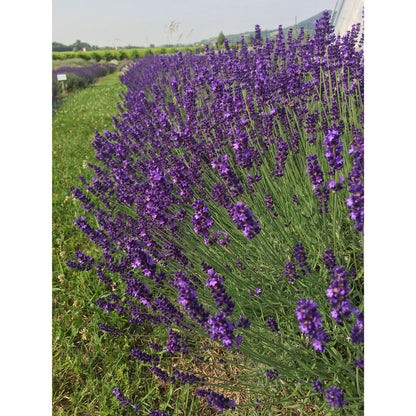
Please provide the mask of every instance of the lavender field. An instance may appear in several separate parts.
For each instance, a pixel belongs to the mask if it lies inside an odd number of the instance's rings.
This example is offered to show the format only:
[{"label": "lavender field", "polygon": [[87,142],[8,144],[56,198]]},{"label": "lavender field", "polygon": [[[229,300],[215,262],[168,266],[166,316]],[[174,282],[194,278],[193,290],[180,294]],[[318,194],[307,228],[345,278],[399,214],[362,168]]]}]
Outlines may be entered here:
[{"label": "lavender field", "polygon": [[[83,211],[73,222],[98,254],[75,251],[67,268],[90,274],[97,286],[94,308],[104,311],[105,319],[99,326],[108,344],[128,345],[128,355],[119,358],[122,365],[138,365],[155,378],[160,389],[185,389],[211,414],[219,412],[247,415],[299,414],[322,415],[338,414],[361,415],[364,407],[364,72],[363,37],[358,24],[344,36],[335,36],[327,13],[317,22],[314,36],[290,32],[285,39],[281,27],[275,39],[262,39],[259,25],[254,39],[219,49],[210,47],[194,52],[148,56],[130,62],[119,77],[126,88],[113,120],[114,131],[95,132],[93,144],[96,160],[89,164],[92,180],[83,177],[71,187],[72,195],[81,202]],[[168,415],[186,414],[180,406],[148,408],[149,395],[138,394],[140,380],[134,379],[112,387],[121,414]],[[139,339],[144,327],[153,339],[145,345]]]}]

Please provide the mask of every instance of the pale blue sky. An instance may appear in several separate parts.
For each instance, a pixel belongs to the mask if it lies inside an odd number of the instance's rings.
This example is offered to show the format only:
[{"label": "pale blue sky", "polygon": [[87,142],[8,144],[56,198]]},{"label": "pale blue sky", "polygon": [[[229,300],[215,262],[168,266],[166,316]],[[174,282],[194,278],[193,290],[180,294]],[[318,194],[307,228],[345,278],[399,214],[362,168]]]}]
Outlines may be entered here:
[{"label": "pale blue sky", "polygon": [[[302,20],[310,17],[326,9],[333,10],[337,0],[52,0],[52,40],[66,44],[72,44],[78,39],[91,45],[106,46],[147,46],[151,43],[157,45],[180,42],[185,44],[192,43],[217,35],[223,30],[224,35],[252,31],[257,23],[264,29],[275,29],[281,24],[285,26],[291,25]],[[168,27],[171,22],[177,22],[176,26],[172,25],[175,30],[169,33]]]}]

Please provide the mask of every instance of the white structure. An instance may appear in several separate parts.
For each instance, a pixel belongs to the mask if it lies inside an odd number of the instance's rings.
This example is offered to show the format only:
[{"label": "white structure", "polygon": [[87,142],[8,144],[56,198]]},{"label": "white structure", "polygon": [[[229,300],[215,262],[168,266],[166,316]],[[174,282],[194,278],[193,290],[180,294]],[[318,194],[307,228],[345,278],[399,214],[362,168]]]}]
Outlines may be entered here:
[{"label": "white structure", "polygon": [[334,10],[335,16],[332,22],[335,28],[335,33],[343,35],[349,30],[350,30],[353,24],[363,23],[363,16],[364,0],[337,0]]}]

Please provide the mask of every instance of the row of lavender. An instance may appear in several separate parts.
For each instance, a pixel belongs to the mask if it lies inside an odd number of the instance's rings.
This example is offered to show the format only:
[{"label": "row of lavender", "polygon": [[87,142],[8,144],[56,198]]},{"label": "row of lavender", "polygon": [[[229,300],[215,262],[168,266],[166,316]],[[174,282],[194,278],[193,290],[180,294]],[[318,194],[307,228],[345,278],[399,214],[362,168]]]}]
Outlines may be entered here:
[{"label": "row of lavender", "polygon": [[[80,177],[86,191],[72,186],[73,195],[81,201],[87,214],[74,222],[102,251],[101,260],[77,252],[68,267],[81,270],[94,270],[107,292],[95,302],[109,314],[101,329],[117,337],[127,337],[146,323],[158,329],[158,341],[141,350],[132,345],[131,357],[147,364],[156,377],[166,383],[187,383],[195,387],[194,393],[219,411],[245,408],[251,403],[260,412],[288,402],[283,395],[296,394],[322,408],[329,405],[359,415],[363,408],[363,200],[364,196],[363,141],[363,50],[359,24],[343,37],[335,36],[327,14],[317,21],[314,36],[283,37],[281,29],[275,39],[262,41],[259,26],[250,46],[243,42],[230,48],[226,40],[224,52],[207,47],[204,54],[147,57],[132,63],[120,78],[127,87],[119,116],[113,118],[116,132],[97,133],[93,144],[99,164],[90,166],[95,173],[91,183]],[[237,385],[230,375],[214,382],[206,368],[213,359],[225,369],[231,364],[240,371]],[[140,406],[116,388],[113,393],[126,407],[138,412]],[[168,370],[172,357],[182,357],[174,370]],[[235,389],[245,399],[239,404],[232,399]]]},{"label": "row of lavender", "polygon": [[58,94],[60,87],[57,77],[58,74],[67,74],[67,84],[66,89],[69,90],[79,88],[83,88],[98,78],[113,72],[117,69],[117,66],[113,64],[94,64],[86,67],[78,66],[79,67],[62,66],[53,70],[52,73],[52,93],[54,98]]}]

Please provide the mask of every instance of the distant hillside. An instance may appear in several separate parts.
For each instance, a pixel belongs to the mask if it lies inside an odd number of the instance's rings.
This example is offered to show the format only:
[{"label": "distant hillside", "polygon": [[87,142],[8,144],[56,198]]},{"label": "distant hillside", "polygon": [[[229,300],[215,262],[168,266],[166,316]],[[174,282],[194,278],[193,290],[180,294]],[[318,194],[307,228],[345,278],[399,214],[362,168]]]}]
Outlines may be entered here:
[{"label": "distant hillside", "polygon": [[[292,28],[294,32],[299,31],[302,26],[306,34],[313,34],[315,28],[314,21],[320,18],[325,11],[328,11],[332,15],[332,10],[325,10],[294,25],[283,28],[284,35],[286,36],[290,28]],[[240,42],[242,36],[244,36],[245,41],[248,42],[250,38],[255,36],[254,27],[253,31],[244,33],[235,34],[231,34],[225,35],[229,42],[233,44],[233,43]],[[274,38],[278,32],[278,28],[270,30],[263,30],[261,27],[262,38]],[[206,44],[213,44],[217,41],[217,37],[211,37],[211,38],[203,40],[199,43]],[[333,17],[335,17],[335,13]]]}]

